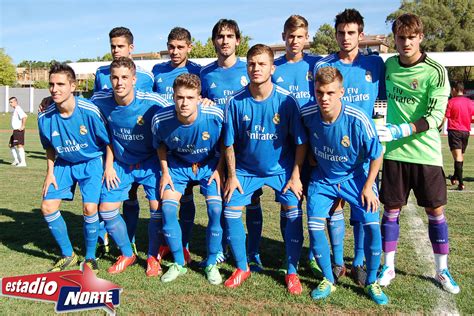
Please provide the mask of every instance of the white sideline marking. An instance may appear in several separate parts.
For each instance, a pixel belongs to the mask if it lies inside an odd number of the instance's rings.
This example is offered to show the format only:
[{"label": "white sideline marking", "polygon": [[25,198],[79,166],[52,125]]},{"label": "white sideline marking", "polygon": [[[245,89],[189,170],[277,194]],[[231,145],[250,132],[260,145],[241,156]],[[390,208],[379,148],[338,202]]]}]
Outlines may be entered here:
[{"label": "white sideline marking", "polygon": [[[432,247],[430,242],[427,228],[418,214],[416,206],[412,202],[412,200],[410,196],[406,207],[405,214],[410,220],[407,221],[409,228],[408,234],[410,235],[409,238],[414,244],[414,248],[419,258],[428,264],[425,265],[428,269],[422,274],[426,277],[433,278],[436,272],[435,270],[434,257],[432,251]],[[453,295],[445,291],[438,287],[436,287],[434,294],[438,296],[437,305],[431,313],[435,315],[459,315]]]}]

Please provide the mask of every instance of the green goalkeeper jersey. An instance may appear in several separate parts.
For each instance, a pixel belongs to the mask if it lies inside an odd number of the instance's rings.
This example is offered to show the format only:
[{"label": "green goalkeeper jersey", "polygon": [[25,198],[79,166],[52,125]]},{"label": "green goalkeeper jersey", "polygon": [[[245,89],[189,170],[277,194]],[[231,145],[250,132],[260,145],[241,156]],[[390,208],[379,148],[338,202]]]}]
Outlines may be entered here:
[{"label": "green goalkeeper jersey", "polygon": [[386,144],[385,159],[420,164],[439,166],[443,166],[441,147],[441,141],[438,129],[442,122],[447,104],[450,88],[446,69],[436,61],[423,54],[419,61],[410,66],[404,66],[400,64],[398,56],[389,57],[385,63],[386,69],[387,115],[387,122],[392,124],[413,123],[424,117],[429,126],[428,130]]}]

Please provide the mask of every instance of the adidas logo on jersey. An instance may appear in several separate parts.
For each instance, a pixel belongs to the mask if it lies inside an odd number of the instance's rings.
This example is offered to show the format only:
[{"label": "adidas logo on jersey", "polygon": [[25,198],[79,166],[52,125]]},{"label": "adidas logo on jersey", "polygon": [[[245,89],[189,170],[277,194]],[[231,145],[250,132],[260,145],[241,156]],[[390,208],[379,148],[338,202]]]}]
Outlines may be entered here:
[{"label": "adidas logo on jersey", "polygon": [[217,86],[214,82],[210,85],[210,89],[216,88]]},{"label": "adidas logo on jersey", "polygon": [[108,121],[111,122],[113,121],[111,116],[109,115],[107,118]]},{"label": "adidas logo on jersey", "polygon": [[157,82],[159,83],[163,82],[161,77],[159,78],[158,78]]},{"label": "adidas logo on jersey", "polygon": [[180,140],[176,135],[173,139],[172,137],[172,142],[179,142]]},{"label": "adidas logo on jersey", "polygon": [[251,120],[249,116],[245,115],[244,114],[243,121],[250,121]]},{"label": "adidas logo on jersey", "polygon": [[106,90],[109,89],[107,85],[105,83],[102,88],[102,90]]},{"label": "adidas logo on jersey", "polygon": [[276,82],[279,83],[284,82],[283,78],[281,76],[277,78]]},{"label": "adidas logo on jersey", "polygon": [[50,135],[53,137],[58,136],[60,135],[58,131],[54,130],[56,131],[52,131],[54,132]]}]

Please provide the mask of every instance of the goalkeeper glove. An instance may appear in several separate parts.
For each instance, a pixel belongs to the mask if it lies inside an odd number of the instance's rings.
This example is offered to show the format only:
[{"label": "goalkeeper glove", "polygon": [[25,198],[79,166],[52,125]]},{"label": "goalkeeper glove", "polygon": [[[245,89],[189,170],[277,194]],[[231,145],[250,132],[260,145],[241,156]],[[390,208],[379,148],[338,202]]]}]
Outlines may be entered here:
[{"label": "goalkeeper glove", "polygon": [[377,125],[376,127],[380,142],[389,142],[393,140],[397,140],[411,135],[413,134],[413,131],[411,125],[406,123],[402,123],[404,124],[396,125],[389,124],[385,125]]}]

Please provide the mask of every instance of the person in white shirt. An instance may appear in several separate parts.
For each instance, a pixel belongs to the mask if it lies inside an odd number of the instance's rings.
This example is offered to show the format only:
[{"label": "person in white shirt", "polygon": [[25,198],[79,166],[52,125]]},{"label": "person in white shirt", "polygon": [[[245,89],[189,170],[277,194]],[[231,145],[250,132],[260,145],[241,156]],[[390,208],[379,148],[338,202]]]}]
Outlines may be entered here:
[{"label": "person in white shirt", "polygon": [[11,121],[13,132],[10,138],[9,145],[14,160],[12,163],[13,166],[22,167],[26,167],[26,163],[24,146],[24,142],[25,128],[27,116],[23,109],[19,106],[18,101],[16,97],[11,97],[9,100],[9,104],[13,109]]}]

